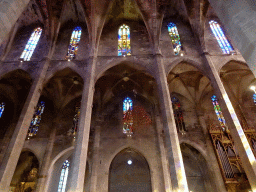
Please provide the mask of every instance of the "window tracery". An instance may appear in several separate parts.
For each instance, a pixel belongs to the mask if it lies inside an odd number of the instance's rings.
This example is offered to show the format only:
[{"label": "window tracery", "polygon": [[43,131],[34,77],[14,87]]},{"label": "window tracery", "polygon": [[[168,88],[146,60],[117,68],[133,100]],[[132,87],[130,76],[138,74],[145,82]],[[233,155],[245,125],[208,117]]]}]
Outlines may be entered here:
[{"label": "window tracery", "polygon": [[226,123],[222,113],[221,109],[219,105],[218,100],[216,96],[217,95],[213,95],[211,98],[213,106],[214,106],[214,109],[220,124],[223,131],[226,130]]},{"label": "window tracery", "polygon": [[223,31],[220,26],[216,21],[212,20],[209,22],[211,30],[215,37],[218,42],[219,45],[222,50],[223,53],[225,54],[229,54],[234,51],[231,45],[227,39]]},{"label": "window tracery", "polygon": [[181,105],[179,99],[177,97],[173,97],[171,98],[172,102],[173,109],[175,121],[177,129],[177,131],[181,133],[185,133],[187,131],[185,125],[183,117],[183,113],[181,109]]},{"label": "window tracery", "polygon": [[129,56],[131,55],[130,38],[130,30],[129,26],[128,26],[124,24],[119,28],[118,35],[118,56],[127,56],[125,55]]},{"label": "window tracery", "polygon": [[71,60],[75,59],[76,55],[77,55],[78,47],[79,43],[81,38],[82,28],[78,26],[77,28],[76,26],[72,33],[69,46],[68,49],[68,51],[66,57],[67,60]]},{"label": "window tracery", "polygon": [[5,103],[3,101],[0,105],[0,119],[2,117],[5,107]]},{"label": "window tracery", "polygon": [[65,192],[67,181],[69,169],[70,164],[69,160],[67,160],[63,163],[60,177],[58,188],[58,192]]},{"label": "window tracery", "polygon": [[25,61],[29,61],[35,49],[40,37],[42,33],[42,28],[39,27],[35,29],[31,35],[25,47],[25,48],[20,57],[22,59]]},{"label": "window tracery", "polygon": [[41,120],[41,115],[43,114],[45,106],[45,102],[44,101],[40,101],[42,102],[38,103],[36,110],[34,114],[31,122],[30,125],[28,132],[28,139],[32,137],[37,134]]},{"label": "window tracery", "polygon": [[180,38],[177,27],[174,23],[169,23],[168,26],[168,31],[171,38],[172,43],[173,47],[173,48],[175,55],[179,55],[180,51],[182,50],[182,46],[180,40]]}]

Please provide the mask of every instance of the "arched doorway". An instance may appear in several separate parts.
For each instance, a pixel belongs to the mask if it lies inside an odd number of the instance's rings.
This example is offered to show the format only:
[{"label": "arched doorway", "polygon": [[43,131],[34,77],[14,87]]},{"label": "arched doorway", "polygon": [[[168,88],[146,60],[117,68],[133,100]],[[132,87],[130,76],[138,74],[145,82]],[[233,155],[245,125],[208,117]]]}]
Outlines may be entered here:
[{"label": "arched doorway", "polygon": [[149,166],[145,158],[139,153],[133,150],[134,149],[127,148],[118,153],[113,160],[110,166],[109,175],[109,192],[139,192],[143,191],[144,192],[148,192],[152,191],[151,186],[151,179]]}]

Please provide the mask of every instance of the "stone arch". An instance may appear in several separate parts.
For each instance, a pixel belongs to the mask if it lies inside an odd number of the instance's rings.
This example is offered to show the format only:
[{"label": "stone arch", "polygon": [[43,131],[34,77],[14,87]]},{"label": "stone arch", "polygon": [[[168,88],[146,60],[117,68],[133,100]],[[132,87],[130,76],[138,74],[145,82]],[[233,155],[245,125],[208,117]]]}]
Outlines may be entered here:
[{"label": "stone arch", "polygon": [[[128,190],[136,191],[151,191],[151,182],[150,169],[148,163],[146,159],[142,154],[135,150],[131,148],[125,148],[117,154],[116,155],[112,161],[110,165],[109,172],[109,191],[111,191],[117,189],[121,189],[123,190],[128,188]],[[129,181],[125,179],[121,179],[120,181],[124,180],[129,182],[126,184],[122,183],[122,182],[117,182],[116,180],[122,176],[124,177],[128,177],[131,179],[136,179],[133,181]],[[122,172],[122,168],[126,169],[125,173]],[[117,186],[121,183],[123,184],[123,186]],[[140,180],[140,182],[136,183],[137,180]],[[120,170],[120,166],[123,166]],[[129,170],[129,167],[133,169]],[[125,159],[126,163],[123,162]]]},{"label": "stone arch", "polygon": [[206,150],[200,142],[200,144],[190,140],[191,139],[180,139],[180,145],[185,144],[187,144],[191,146],[201,153],[206,160],[207,158],[207,152]]}]

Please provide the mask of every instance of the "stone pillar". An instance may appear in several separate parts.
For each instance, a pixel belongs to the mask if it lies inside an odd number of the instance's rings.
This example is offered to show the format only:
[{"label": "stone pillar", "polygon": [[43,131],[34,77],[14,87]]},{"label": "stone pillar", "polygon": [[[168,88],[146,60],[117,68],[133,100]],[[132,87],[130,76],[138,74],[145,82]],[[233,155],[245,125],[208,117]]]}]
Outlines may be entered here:
[{"label": "stone pillar", "polygon": [[92,165],[92,169],[90,187],[90,192],[94,192],[97,191],[97,181],[99,158],[99,154],[100,138],[101,126],[101,122],[102,121],[98,120],[97,123],[95,130],[95,137],[93,151]]},{"label": "stone pillar", "polygon": [[222,109],[223,114],[226,121],[235,145],[239,155],[245,171],[248,178],[253,191],[256,191],[256,161],[253,153],[247,139],[241,126],[237,116],[228,96],[221,80],[218,72],[215,67],[215,65],[211,59],[211,55],[210,57],[206,52],[205,57],[207,61],[205,61],[209,63],[204,66],[207,68],[208,74],[212,85],[219,100],[220,105]]},{"label": "stone pillar", "polygon": [[48,175],[49,167],[50,167],[52,151],[54,146],[54,143],[56,135],[56,127],[57,125],[55,121],[53,124],[53,129],[50,135],[46,148],[42,164],[40,169],[38,181],[37,179],[37,182],[36,190],[37,192],[41,192],[45,191],[45,185]]},{"label": "stone pillar", "polygon": [[30,91],[28,95],[22,111],[11,140],[10,142],[4,158],[3,159],[0,169],[0,191],[3,192],[8,192],[9,188],[15,169],[22,149],[26,138],[29,126],[35,110],[35,108],[38,102],[43,85],[43,83],[50,61],[48,58],[41,62],[40,67],[38,71],[38,75],[34,81],[31,87]]},{"label": "stone pillar", "polygon": [[164,181],[165,191],[167,192],[171,192],[172,190],[172,188],[170,174],[168,166],[168,164],[166,152],[164,144],[164,141],[162,133],[163,126],[162,125],[161,120],[159,116],[156,116],[155,120],[156,122],[156,128],[159,142],[159,146],[161,155],[162,166],[163,172]]},{"label": "stone pillar", "polygon": [[200,124],[202,127],[206,142],[206,146],[207,154],[206,160],[210,173],[209,173],[211,180],[216,182],[211,183],[217,192],[226,192],[226,189],[218,162],[217,158],[216,157],[212,142],[208,131],[207,128],[207,124],[206,126],[205,120],[203,115],[200,115],[198,116]]},{"label": "stone pillar", "polygon": [[68,187],[68,192],[83,192],[84,185],[84,181],[86,166],[87,157],[88,149],[89,136],[90,130],[91,118],[93,99],[94,89],[94,85],[95,67],[97,58],[93,57],[88,65],[88,66],[85,77],[86,77],[84,84],[82,96],[81,107],[81,113],[79,121],[79,125],[77,134],[76,138],[75,149],[73,156],[71,172],[71,177],[70,184]]},{"label": "stone pillar", "polygon": [[256,32],[255,34],[256,28],[256,3],[252,0],[208,0],[216,13],[224,25],[225,29],[227,29],[228,33],[236,44],[237,47],[247,62],[254,75],[256,75]]},{"label": "stone pillar", "polygon": [[157,73],[156,81],[158,86],[159,102],[160,103],[162,119],[166,138],[166,142],[167,154],[169,162],[169,171],[171,175],[171,180],[173,192],[180,191],[184,192],[188,192],[188,187],[185,172],[179,141],[175,122],[173,112],[169,89],[168,87],[166,73],[164,66],[162,62],[162,56],[159,54],[155,54],[155,65]]}]

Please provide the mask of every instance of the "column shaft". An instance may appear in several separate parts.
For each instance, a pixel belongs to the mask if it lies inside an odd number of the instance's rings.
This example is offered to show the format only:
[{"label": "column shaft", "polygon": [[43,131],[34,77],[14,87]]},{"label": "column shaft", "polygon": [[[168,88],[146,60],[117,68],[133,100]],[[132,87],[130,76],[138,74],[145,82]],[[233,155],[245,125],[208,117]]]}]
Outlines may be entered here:
[{"label": "column shaft", "polygon": [[49,59],[47,59],[41,63],[38,71],[38,75],[36,79],[34,81],[32,85],[29,93],[25,103],[19,119],[14,132],[6,153],[0,168],[0,191],[9,191],[9,187],[16,167],[19,157],[25,141],[30,123],[34,113],[35,108],[38,102],[40,95],[40,90],[42,90],[43,85],[43,81],[45,77],[49,64]]},{"label": "column shaft", "polygon": [[94,81],[95,71],[96,59],[98,58],[93,57],[92,60],[87,69],[85,82],[84,83],[81,105],[81,113],[79,121],[79,125],[77,134],[76,139],[75,150],[73,155],[71,171],[71,177],[70,186],[68,187],[68,191],[71,192],[83,192],[84,185],[84,181],[86,166],[87,157],[88,149],[89,135],[90,131],[91,117],[93,100],[94,88]]},{"label": "column shaft", "polygon": [[208,67],[209,75],[213,87],[219,100],[221,108],[229,129],[235,145],[239,155],[241,159],[242,164],[248,178],[253,191],[256,191],[256,161],[253,153],[247,139],[241,126],[237,116],[228,96],[221,80],[218,72],[215,67],[214,63],[212,61],[210,56],[205,54],[208,65],[205,66]]},{"label": "column shaft", "polygon": [[173,112],[169,89],[168,87],[166,74],[164,66],[162,60],[161,55],[155,55],[155,65],[157,69],[158,73],[158,77],[156,78],[158,86],[159,97],[159,101],[161,109],[162,120],[166,137],[166,143],[169,162],[169,169],[171,176],[172,187],[174,192],[179,191],[186,192],[188,191],[188,187],[185,172],[179,141],[175,122]]}]

